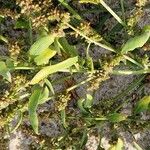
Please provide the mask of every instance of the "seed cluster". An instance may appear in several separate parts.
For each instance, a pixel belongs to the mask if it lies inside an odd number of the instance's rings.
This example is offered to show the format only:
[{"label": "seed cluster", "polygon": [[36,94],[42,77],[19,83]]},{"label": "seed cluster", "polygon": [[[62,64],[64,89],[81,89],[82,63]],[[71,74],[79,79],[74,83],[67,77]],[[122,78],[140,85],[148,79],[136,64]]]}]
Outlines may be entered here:
[{"label": "seed cluster", "polygon": [[50,11],[50,8],[53,7],[51,1],[49,0],[38,1],[30,0],[24,0],[22,1],[18,0],[16,1],[17,5],[19,5],[21,9],[20,15],[26,16],[30,18],[31,18],[32,24],[32,26],[36,28],[47,25],[48,21],[47,20],[47,12]]},{"label": "seed cluster", "polygon": [[119,55],[118,55],[114,57],[111,61],[105,62],[104,63],[101,70],[97,71],[93,74],[92,75],[93,79],[94,80],[90,81],[90,86],[88,87],[88,91],[93,91],[98,89],[100,84],[104,81],[108,79],[109,79],[109,75],[113,70],[114,67],[120,64],[120,62],[124,60],[123,56]]},{"label": "seed cluster", "polygon": [[56,103],[56,109],[59,111],[64,110],[67,106],[68,102],[71,98],[71,94],[67,93],[66,94],[62,94],[58,96],[58,101]]},{"label": "seed cluster", "polygon": [[1,16],[10,17],[13,19],[14,19],[18,18],[18,14],[10,9],[6,8],[1,8],[0,10],[0,14]]},{"label": "seed cluster", "polygon": [[17,59],[18,55],[19,56],[21,49],[18,43],[19,42],[14,42],[16,43],[10,43],[8,47],[9,51],[9,54],[11,58],[16,59]]},{"label": "seed cluster", "polygon": [[[90,23],[86,22],[81,22],[79,26],[77,28],[79,31],[94,41],[99,42],[103,40],[103,37],[96,32],[91,28]],[[75,33],[76,37],[80,34],[76,33],[76,35]]]},{"label": "seed cluster", "polygon": [[141,7],[145,6],[148,1],[149,0],[136,0],[136,6]]},{"label": "seed cluster", "polygon": [[141,8],[137,8],[133,14],[128,18],[127,23],[129,29],[128,30],[128,34],[130,35],[134,35],[134,28],[140,20],[141,18],[144,14],[142,9]]}]

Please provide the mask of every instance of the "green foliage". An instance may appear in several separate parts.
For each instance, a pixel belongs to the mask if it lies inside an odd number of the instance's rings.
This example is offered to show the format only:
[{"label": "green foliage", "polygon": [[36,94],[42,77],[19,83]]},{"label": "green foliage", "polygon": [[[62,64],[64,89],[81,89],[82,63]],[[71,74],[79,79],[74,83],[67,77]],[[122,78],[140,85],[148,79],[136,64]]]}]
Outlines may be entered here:
[{"label": "green foliage", "polygon": [[149,109],[150,109],[149,106],[150,108],[150,96],[145,96],[139,101],[138,102],[136,106],[135,107],[134,113],[135,111],[135,113],[139,113],[143,111],[145,111]]},{"label": "green foliage", "polygon": [[115,113],[108,115],[108,117],[107,117],[109,121],[113,122],[114,123],[120,122],[126,120],[127,116],[123,114]]},{"label": "green foliage", "polygon": [[[118,133],[122,128],[130,134],[136,130],[146,129],[150,120],[143,120],[139,113],[149,110],[150,102],[150,97],[143,88],[149,80],[150,67],[149,56],[149,49],[150,25],[146,25],[142,30],[138,24],[140,17],[144,15],[144,12],[147,8],[145,1],[137,1],[135,6],[131,6],[126,2],[122,0],[114,5],[110,6],[103,0],[84,0],[74,1],[60,0],[56,1],[44,0],[40,1],[34,0],[26,1],[15,0],[17,1],[2,2],[0,20],[2,27],[0,31],[0,89],[0,128],[5,130],[7,126],[11,133],[18,129],[22,131],[22,125],[24,125],[24,117],[28,118],[25,112],[29,112],[29,120],[33,130],[25,126],[23,129],[27,135],[34,137],[36,144],[30,147],[36,149],[88,149],[86,144],[93,135],[99,143],[97,150],[101,148],[101,140],[105,132],[106,127],[111,128],[112,137],[110,150],[123,150],[124,146],[123,140],[118,137]],[[107,101],[106,99],[96,100],[99,93],[99,87],[104,82],[108,89],[107,80],[112,76],[121,75],[125,76],[142,74],[125,89],[119,89],[122,91],[115,97],[109,96]],[[59,124],[60,132],[60,136],[50,137],[39,132],[40,127],[39,122],[54,120]],[[128,105],[134,106],[128,115],[122,114]],[[131,144],[140,150],[140,146],[135,141]],[[136,92],[138,96],[143,98],[136,103]],[[14,126],[12,123],[16,116],[18,121]],[[43,108],[45,103],[49,106],[49,110]],[[2,138],[8,137],[9,134],[5,134]],[[38,112],[38,107],[43,110]],[[125,19],[128,14],[129,19]],[[55,127],[58,124],[53,123]],[[136,51],[138,48],[140,52]],[[113,81],[109,80],[108,83]],[[124,67],[128,70],[123,69]]]},{"label": "green foliage", "polygon": [[82,113],[87,114],[90,112],[90,108],[92,107],[93,103],[93,97],[89,94],[87,94],[86,97],[86,99],[82,99],[84,98],[78,100],[78,106]]},{"label": "green foliage", "polygon": [[150,36],[150,31],[146,31],[148,30],[144,31],[141,35],[135,36],[135,37],[130,39],[126,42],[122,48],[121,52],[123,53],[123,54],[128,52],[131,51],[136,50],[134,49],[139,48],[143,46],[148,40]]},{"label": "green foliage", "polygon": [[33,90],[32,94],[29,100],[29,104],[28,109],[29,113],[29,117],[32,127],[36,134],[40,133],[38,131],[38,120],[37,111],[36,113],[38,105],[40,98],[42,89],[40,88],[42,87],[36,86],[35,86]]},{"label": "green foliage", "polygon": [[35,56],[34,60],[37,65],[41,65],[48,64],[49,60],[50,59],[54,56],[56,55],[57,51],[53,49],[55,48],[51,46],[51,47],[46,49],[42,52],[36,57]]},{"label": "green foliage", "polygon": [[0,75],[4,77],[3,78],[9,81],[10,83],[11,81],[11,75],[9,71],[9,67],[8,69],[5,63],[6,62],[0,61],[0,62]]},{"label": "green foliage", "polygon": [[78,59],[78,57],[72,57],[74,58],[70,58],[66,60],[55,65],[53,65],[45,67],[37,73],[31,81],[30,84],[36,84],[38,83],[49,75],[56,72],[60,71],[61,69],[65,69],[70,67],[77,63]]},{"label": "green foliage", "polygon": [[91,3],[96,4],[100,3],[100,0],[80,0],[80,3]]},{"label": "green foliage", "polygon": [[70,45],[66,39],[67,38],[61,37],[63,38],[59,38],[58,43],[59,41],[59,45],[60,47],[63,51],[64,52],[70,56],[73,57],[77,56],[78,54],[75,48],[75,46]]},{"label": "green foliage", "polygon": [[53,35],[49,35],[42,37],[35,42],[31,47],[29,51],[29,53],[31,56],[35,56],[39,55],[44,51],[47,49],[48,49],[49,46],[54,42],[55,36]]}]

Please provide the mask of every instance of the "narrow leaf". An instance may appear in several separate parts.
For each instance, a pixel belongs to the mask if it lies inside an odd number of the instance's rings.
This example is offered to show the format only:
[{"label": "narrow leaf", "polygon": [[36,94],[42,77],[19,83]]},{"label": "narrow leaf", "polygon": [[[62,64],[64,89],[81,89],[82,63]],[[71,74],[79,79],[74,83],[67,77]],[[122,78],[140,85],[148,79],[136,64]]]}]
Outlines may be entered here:
[{"label": "narrow leaf", "polygon": [[38,104],[42,104],[46,102],[44,101],[47,100],[49,96],[49,90],[47,86],[46,86],[42,92],[39,99]]},{"label": "narrow leaf", "polygon": [[86,128],[83,132],[83,135],[81,141],[80,148],[83,149],[84,149],[85,146],[88,140],[88,136],[87,133],[88,133]]},{"label": "narrow leaf", "polygon": [[79,108],[80,109],[82,113],[86,114],[90,113],[84,108],[84,103],[85,99],[79,99],[77,103]]},{"label": "narrow leaf", "polygon": [[0,35],[0,40],[1,40],[6,43],[8,43],[8,41],[4,36]]},{"label": "narrow leaf", "polygon": [[34,87],[36,88],[34,89],[32,94],[29,100],[28,110],[29,112],[29,119],[31,123],[31,125],[36,134],[38,134],[38,117],[36,112],[38,104],[39,99],[41,94],[41,89],[38,85],[38,87]]},{"label": "narrow leaf", "polygon": [[50,59],[54,56],[55,56],[57,52],[51,47],[52,48],[48,48],[43,51],[43,52],[36,57],[35,56],[34,60],[37,65],[43,65],[48,63],[49,62],[49,58]]},{"label": "narrow leaf", "polygon": [[100,3],[100,0],[81,0],[78,2],[83,3],[89,3],[96,4]]},{"label": "narrow leaf", "polygon": [[136,150],[144,150],[135,142],[133,142],[133,144]]},{"label": "narrow leaf", "polygon": [[67,129],[66,118],[66,114],[65,110],[61,110],[61,117],[62,123],[65,129],[66,127]]},{"label": "narrow leaf", "polygon": [[122,48],[121,52],[123,53],[127,53],[128,51],[132,51],[137,48],[142,47],[148,40],[150,36],[150,31],[145,30],[147,31],[144,32],[140,35],[136,36],[133,38],[129,39],[126,43]]},{"label": "narrow leaf", "polygon": [[51,83],[48,79],[45,79],[45,82],[48,87],[54,96],[55,92],[54,89]]},{"label": "narrow leaf", "polygon": [[66,38],[63,37],[58,40],[60,48],[66,53],[67,53],[69,56],[74,57],[78,55],[76,50],[74,46],[70,45],[66,39]]},{"label": "narrow leaf", "polygon": [[143,111],[148,110],[150,103],[150,96],[146,96],[142,98],[137,104],[134,111],[135,113],[139,113]]},{"label": "narrow leaf", "polygon": [[55,36],[53,35],[48,35],[46,36],[41,38],[36,41],[31,47],[29,51],[30,56],[31,55],[34,55],[35,56],[40,54],[48,48],[54,41]]},{"label": "narrow leaf", "polygon": [[49,75],[53,73],[58,72],[59,70],[68,68],[72,66],[76,63],[77,63],[78,59],[78,57],[72,57],[74,58],[70,58],[66,60],[55,65],[53,65],[45,67],[37,73],[31,81],[30,84],[34,84],[38,83]]}]

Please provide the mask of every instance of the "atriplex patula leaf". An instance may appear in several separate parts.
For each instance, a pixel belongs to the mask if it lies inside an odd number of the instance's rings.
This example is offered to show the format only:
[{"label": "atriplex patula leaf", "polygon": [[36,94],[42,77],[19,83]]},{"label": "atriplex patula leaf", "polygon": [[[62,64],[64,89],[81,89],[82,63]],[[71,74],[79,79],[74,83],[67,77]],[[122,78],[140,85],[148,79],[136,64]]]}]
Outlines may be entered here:
[{"label": "atriplex patula leaf", "polygon": [[40,53],[36,58],[35,56],[34,60],[37,65],[41,65],[48,64],[49,60],[50,59],[54,56],[55,56],[57,52],[54,47],[50,46],[52,47],[45,49],[42,53],[41,51],[41,55]]},{"label": "atriplex patula leaf", "polygon": [[135,113],[139,113],[146,110],[150,109],[150,96],[144,96],[137,104],[134,111]]},{"label": "atriplex patula leaf", "polygon": [[38,83],[49,75],[53,73],[58,72],[59,70],[68,68],[72,66],[77,63],[78,59],[78,57],[72,57],[74,58],[70,58],[66,60],[65,60],[62,62],[58,63],[58,64],[45,67],[37,73],[31,81],[30,84],[34,84]]},{"label": "atriplex patula leaf", "polygon": [[36,134],[38,134],[38,118],[36,110],[37,110],[38,104],[40,97],[42,89],[40,86],[35,86],[33,90],[32,94],[29,100],[28,110],[29,112],[29,119],[32,127]]},{"label": "atriplex patula leaf", "polygon": [[29,51],[29,53],[32,57],[32,55],[35,56],[39,55],[40,54],[44,51],[46,50],[44,49],[47,49],[54,41],[55,37],[52,33],[51,35],[48,35],[41,38],[36,41],[31,47]]},{"label": "atriplex patula leaf", "polygon": [[130,39],[126,42],[122,48],[121,52],[123,53],[123,54],[128,52],[131,51],[135,50],[135,49],[143,46],[148,40],[150,36],[150,31],[146,31],[144,32],[140,35],[134,37]]}]

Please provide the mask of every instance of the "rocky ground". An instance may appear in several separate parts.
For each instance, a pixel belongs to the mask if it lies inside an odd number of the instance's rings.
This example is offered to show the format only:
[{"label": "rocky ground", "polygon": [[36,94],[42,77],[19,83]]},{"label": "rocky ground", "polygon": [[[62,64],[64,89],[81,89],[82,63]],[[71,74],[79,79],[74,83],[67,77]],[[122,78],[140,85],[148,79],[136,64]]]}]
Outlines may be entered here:
[{"label": "rocky ground", "polygon": [[[138,77],[134,75],[124,76],[120,76],[112,75],[110,79],[104,82],[96,92],[94,96],[94,105],[98,105],[100,101],[110,100],[120,93],[124,91],[132,82],[132,81]],[[6,143],[0,143],[0,150],[6,150],[4,149],[15,150],[28,150],[32,148],[30,146],[33,142],[36,146],[36,136],[28,134],[24,131],[26,127],[30,125],[28,120],[25,118],[22,123],[23,127],[17,129],[14,133],[10,134],[10,136],[6,136],[5,139]],[[116,127],[118,133],[125,143],[125,150],[136,150],[133,145],[134,140],[145,150],[150,150],[150,130],[146,129],[140,130],[138,132],[134,131],[132,133],[121,127]],[[110,146],[110,141],[112,138],[111,130],[111,126],[106,123],[105,127],[103,129],[103,136],[101,137],[99,139],[99,136],[94,134],[94,130],[89,132],[88,139],[86,146],[86,150],[97,150],[97,146],[99,145],[99,140],[101,138],[101,142],[100,145],[106,150],[108,150]],[[40,126],[40,132],[42,136],[52,137],[56,137],[60,135],[63,131],[62,125],[58,118],[49,117],[42,120]],[[26,32],[19,31],[12,29],[14,22],[8,19],[1,27],[1,30],[11,37],[15,39],[22,38],[26,38]],[[98,59],[109,53],[103,49],[98,47],[94,47],[90,49],[90,54],[94,59]],[[49,102],[43,105],[38,109],[39,113],[43,111],[50,113],[54,111],[54,102]],[[139,23],[139,26],[143,27],[145,25],[150,23],[150,10],[147,9],[144,16],[142,18]],[[84,86],[78,87],[76,91],[79,97],[85,97],[86,91],[85,89],[86,85],[82,85]],[[144,87],[142,92],[146,95],[150,95],[150,82],[147,82]],[[140,97],[140,93],[133,93],[136,89],[131,92],[126,97],[119,99],[119,103],[123,101],[130,96],[136,96]],[[131,104],[127,104],[123,109],[122,112],[127,113],[125,114],[130,114],[132,108]],[[0,54],[4,55],[7,54],[7,46],[0,44]],[[73,79],[78,82],[83,80],[84,76],[77,75]],[[59,84],[54,88],[58,91],[64,88],[64,85]],[[84,49],[84,45],[78,45],[78,48],[82,56],[82,49]],[[143,114],[143,118],[150,119],[149,114]],[[109,1],[110,4],[117,5],[117,2],[112,0],[112,2]],[[93,16],[87,15],[89,20],[93,18]],[[59,78],[59,75],[53,78]],[[95,19],[97,17],[94,13]],[[133,3],[130,0],[129,3]],[[81,7],[80,5],[75,7]],[[83,7],[79,9],[84,9]],[[48,149],[51,150],[51,148]],[[72,109],[74,108],[69,108]]]}]

